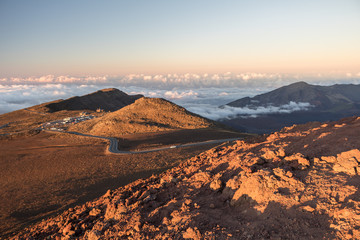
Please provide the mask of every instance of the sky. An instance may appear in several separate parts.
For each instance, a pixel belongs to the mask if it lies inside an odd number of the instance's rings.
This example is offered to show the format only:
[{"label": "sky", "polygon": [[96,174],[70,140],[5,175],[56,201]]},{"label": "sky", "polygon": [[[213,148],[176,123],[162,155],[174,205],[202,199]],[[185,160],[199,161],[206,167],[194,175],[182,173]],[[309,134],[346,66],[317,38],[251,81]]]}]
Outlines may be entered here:
[{"label": "sky", "polygon": [[63,0],[59,1],[43,0],[0,0],[0,114],[49,101],[87,94],[104,88],[115,87],[127,93],[166,98],[192,111],[215,120],[221,117],[230,117],[243,112],[255,116],[260,113],[293,111],[310,107],[305,103],[290,103],[279,108],[257,109],[254,113],[252,109],[217,108],[222,105],[243,97],[259,94],[299,81],[323,85],[347,83],[360,84],[360,0],[304,0],[300,1],[278,0],[215,0],[183,0],[179,1],[151,0]]},{"label": "sky", "polygon": [[277,0],[230,0],[226,1],[202,0],[163,1],[159,0],[114,1],[72,0],[53,1],[45,0],[0,0],[0,78],[43,76],[51,75],[60,76],[92,76],[142,74],[206,73],[245,72],[307,74],[341,72],[356,74],[360,71],[360,0],[305,0],[299,1]]}]

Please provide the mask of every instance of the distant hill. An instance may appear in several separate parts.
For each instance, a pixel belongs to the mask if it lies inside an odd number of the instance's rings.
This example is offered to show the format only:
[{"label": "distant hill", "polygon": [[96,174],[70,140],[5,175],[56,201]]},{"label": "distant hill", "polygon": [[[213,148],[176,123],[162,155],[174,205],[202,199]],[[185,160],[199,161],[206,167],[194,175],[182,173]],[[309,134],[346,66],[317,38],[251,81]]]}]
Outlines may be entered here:
[{"label": "distant hill", "polygon": [[192,129],[205,128],[215,126],[215,123],[198,115],[192,113],[181,107],[166,100],[157,98],[148,98],[144,97],[137,100],[132,104],[121,109],[98,118],[77,124],[70,128],[69,130],[92,134],[94,135],[111,136],[117,136],[125,134],[162,131],[174,129]]},{"label": "distant hill", "polygon": [[333,121],[341,118],[360,114],[360,85],[348,84],[338,84],[330,86],[325,86],[313,85],[303,82],[297,82],[251,98],[247,97],[236,100],[227,104],[228,106],[242,108],[246,107],[252,109],[272,106],[279,107],[293,102],[298,103],[308,103],[312,106],[305,110],[288,113],[278,113],[264,114],[254,118],[247,118],[240,115],[234,118],[221,120],[221,122],[239,130],[257,133],[267,133],[279,130],[283,127],[304,123],[311,121]]},{"label": "distant hill", "polygon": [[82,96],[71,97],[71,98],[64,100],[59,100],[48,103],[42,104],[28,109],[35,110],[41,110],[49,112],[55,112],[63,110],[91,110],[95,111],[99,108],[106,111],[115,111],[135,102],[134,101],[144,96],[142,95],[129,95],[117,89],[113,88],[104,89]]},{"label": "distant hill", "polygon": [[250,107],[250,108],[262,106],[266,107],[270,105],[275,106],[279,106],[290,103],[290,101],[295,102],[303,102],[310,103],[315,108],[319,110],[334,111],[345,110],[354,107],[359,110],[360,96],[360,85],[348,84],[338,84],[330,86],[321,86],[308,84],[305,82],[299,82],[276,89],[270,92],[258,95],[252,98],[248,97],[242,98],[226,104],[233,107]]}]

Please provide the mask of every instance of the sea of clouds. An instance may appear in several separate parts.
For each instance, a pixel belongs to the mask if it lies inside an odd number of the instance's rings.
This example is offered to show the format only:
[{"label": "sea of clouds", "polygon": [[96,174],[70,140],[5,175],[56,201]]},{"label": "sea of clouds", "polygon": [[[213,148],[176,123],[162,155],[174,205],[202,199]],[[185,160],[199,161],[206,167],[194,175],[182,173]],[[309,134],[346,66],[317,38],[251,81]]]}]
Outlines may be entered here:
[{"label": "sea of clouds", "polygon": [[291,102],[283,106],[278,107],[272,106],[253,109],[247,108],[237,108],[226,106],[219,108],[225,104],[246,96],[252,97],[258,94],[264,93],[285,85],[300,81],[304,81],[313,84],[327,85],[349,83],[360,84],[360,73],[352,74],[310,75],[306,76],[277,74],[247,73],[238,74],[228,73],[221,74],[178,74],[156,75],[134,74],[123,76],[91,76],[86,77],[64,76],[55,76],[51,75],[38,77],[16,78],[0,78],[0,114],[58,99],[65,99],[74,96],[81,96],[105,88],[117,88],[129,94],[142,94],[149,97],[161,97],[180,105],[191,111],[203,116],[214,120],[242,115],[246,117],[255,117],[261,114],[272,113],[280,113],[304,110],[312,107],[307,103],[299,103]]}]

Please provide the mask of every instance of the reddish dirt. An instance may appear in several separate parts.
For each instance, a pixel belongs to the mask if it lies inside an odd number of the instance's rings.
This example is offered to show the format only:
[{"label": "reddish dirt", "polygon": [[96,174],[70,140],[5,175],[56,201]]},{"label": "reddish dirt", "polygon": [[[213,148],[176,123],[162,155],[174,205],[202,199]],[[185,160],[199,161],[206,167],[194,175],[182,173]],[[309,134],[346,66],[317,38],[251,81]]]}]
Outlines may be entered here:
[{"label": "reddish dirt", "polygon": [[120,150],[125,150],[134,151],[142,149],[148,149],[155,148],[172,145],[176,145],[211,140],[233,138],[248,137],[252,135],[247,134],[215,128],[207,128],[205,129],[181,129],[168,131],[164,131],[151,133],[144,133],[136,134],[122,135],[121,138],[118,138],[119,142],[119,146]]},{"label": "reddish dirt", "polygon": [[[5,138],[2,134],[9,134],[7,138],[12,138],[28,136],[34,134],[34,129],[40,127],[43,123],[62,119],[68,117],[74,117],[78,116],[83,111],[59,111],[54,113],[38,112],[31,110],[22,109],[8,113],[2,114],[0,116],[0,126],[7,124],[9,124],[5,127],[0,129],[0,139]],[[98,113],[90,111],[89,112],[91,115],[100,116],[104,115],[106,113]]]},{"label": "reddish dirt", "polygon": [[113,137],[120,137],[126,134],[131,134],[151,132],[167,131],[177,129],[195,129],[215,127],[219,124],[187,111],[186,109],[166,100],[157,98],[148,98],[144,97],[135,101],[134,103],[114,112],[109,113],[101,117],[79,123],[69,128],[69,130],[79,132],[95,135]]},{"label": "reddish dirt", "polygon": [[70,209],[59,215],[31,227],[19,233],[14,239],[103,239],[294,239],[360,239],[360,170],[359,166],[360,158],[360,118],[354,117],[331,123],[314,123],[286,128],[279,132],[270,135],[247,141],[239,141],[229,146],[218,147],[207,151],[161,174],[137,181],[107,193],[98,199]]},{"label": "reddish dirt", "polygon": [[[84,203],[100,196],[109,188],[114,189],[127,184],[139,178],[147,177],[172,167],[187,159],[215,146],[211,145],[177,149],[171,149],[164,151],[144,154],[130,155],[122,155],[104,154],[108,143],[100,140],[61,133],[42,133],[28,136],[14,135],[0,139],[0,200],[0,237],[19,230],[25,226],[73,206]],[[157,133],[150,133],[124,136],[119,145],[121,149],[134,150],[171,145],[175,143],[184,143],[202,141],[210,139],[229,138],[243,136],[242,134],[222,130],[208,129],[199,130],[181,130]]]}]

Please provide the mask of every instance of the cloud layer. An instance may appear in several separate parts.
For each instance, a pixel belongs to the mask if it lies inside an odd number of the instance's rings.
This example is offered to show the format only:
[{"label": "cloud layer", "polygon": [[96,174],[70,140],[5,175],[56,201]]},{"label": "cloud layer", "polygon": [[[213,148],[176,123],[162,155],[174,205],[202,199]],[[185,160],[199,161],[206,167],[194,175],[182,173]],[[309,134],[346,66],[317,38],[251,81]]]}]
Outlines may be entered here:
[{"label": "cloud layer", "polygon": [[305,81],[310,83],[330,85],[336,83],[342,82],[353,83],[360,83],[360,72],[356,73],[340,73],[318,74],[296,75],[298,74],[283,74],[277,73],[273,74],[261,73],[242,73],[238,74],[227,72],[228,73],[210,74],[206,73],[202,74],[195,74],[191,73],[181,74],[161,74],[157,75],[135,74],[131,74],[124,76],[89,76],[83,77],[46,75],[48,76],[20,78],[16,77],[10,78],[0,78],[0,85],[15,85],[32,84],[36,85],[43,84],[49,84],[104,85],[113,85],[125,87],[134,86],[146,88],[159,89],[189,88],[232,87],[242,88],[244,87],[249,88],[260,87],[275,88],[295,82],[300,81]]},{"label": "cloud layer", "polygon": [[360,73],[346,73],[334,75],[311,75],[306,76],[275,74],[249,73],[235,74],[229,73],[221,74],[179,74],[153,75],[135,74],[124,76],[77,77],[71,76],[49,76],[22,78],[0,78],[0,114],[58,99],[65,99],[70,97],[84,95],[105,88],[115,87],[129,94],[141,94],[151,97],[159,97],[167,99],[205,117],[212,119],[229,118],[241,114],[245,116],[255,116],[266,113],[295,111],[310,108],[306,103],[292,103],[279,107],[260,108],[256,109],[225,107],[221,109],[217,107],[246,96],[251,97],[297,81],[306,81],[313,84],[330,85],[337,83],[349,83],[360,84]]},{"label": "cloud layer", "polygon": [[244,118],[253,117],[258,117],[259,115],[275,113],[290,113],[295,111],[308,110],[312,107],[309,103],[305,103],[301,102],[298,103],[294,102],[289,102],[291,103],[280,106],[273,106],[253,108],[246,108],[248,107],[240,108],[228,106],[217,107],[213,105],[205,104],[197,104],[186,108],[190,111],[198,114],[204,117],[214,120],[225,119],[229,119],[240,116]]}]

